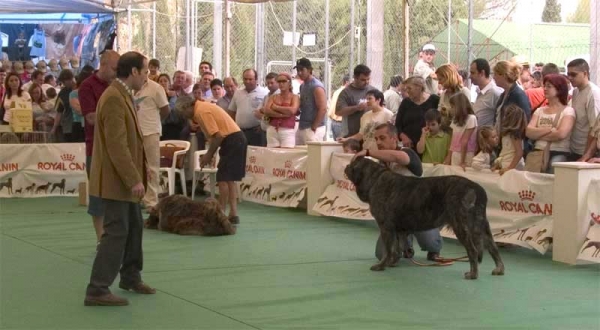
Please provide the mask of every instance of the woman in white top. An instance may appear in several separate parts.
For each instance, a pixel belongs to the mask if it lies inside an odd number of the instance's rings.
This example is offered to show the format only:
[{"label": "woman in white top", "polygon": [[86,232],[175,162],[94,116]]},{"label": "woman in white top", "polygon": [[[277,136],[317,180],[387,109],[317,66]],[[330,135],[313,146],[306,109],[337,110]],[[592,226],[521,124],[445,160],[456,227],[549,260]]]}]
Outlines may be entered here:
[{"label": "woman in white top", "polygon": [[440,85],[444,88],[444,92],[440,96],[440,101],[438,105],[438,109],[442,115],[442,128],[447,131],[453,119],[453,114],[451,113],[450,98],[457,93],[463,93],[470,101],[471,95],[470,90],[461,83],[461,78],[455,66],[450,64],[446,64],[441,66],[435,71]]},{"label": "woman in white top", "polygon": [[377,150],[378,148],[374,138],[374,132],[376,127],[381,124],[391,122],[392,118],[394,115],[392,111],[384,107],[384,96],[382,92],[378,90],[370,90],[366,95],[367,106],[369,110],[361,118],[359,132],[352,136],[345,138],[338,138],[338,142],[344,142],[347,140],[352,139],[364,142],[362,148],[364,150]]},{"label": "woman in white top", "polygon": [[42,86],[36,83],[30,84],[30,86],[28,91],[31,97],[31,101],[32,107],[34,124],[35,124],[34,130],[39,131],[44,131],[49,132],[53,125],[54,121],[55,113],[53,115],[54,105],[47,100],[46,96],[43,92]]},{"label": "woman in white top", "polygon": [[[535,141],[534,150],[544,150],[548,142],[551,143],[549,164],[546,173],[553,173],[552,163],[557,162],[566,161],[570,153],[570,138],[576,117],[574,109],[568,105],[568,81],[564,76],[557,74],[551,74],[544,77],[543,84],[545,96],[548,101],[548,106],[539,108],[533,115],[528,125],[526,132],[527,137]],[[554,124],[557,114],[559,118],[555,126]]]},{"label": "woman in white top", "polygon": [[5,110],[3,121],[9,123],[11,122],[12,116],[12,110],[16,105],[18,103],[31,103],[31,98],[28,92],[22,90],[22,82],[18,74],[14,72],[7,74],[5,82],[5,86],[6,90],[5,95],[3,102],[3,106]]}]

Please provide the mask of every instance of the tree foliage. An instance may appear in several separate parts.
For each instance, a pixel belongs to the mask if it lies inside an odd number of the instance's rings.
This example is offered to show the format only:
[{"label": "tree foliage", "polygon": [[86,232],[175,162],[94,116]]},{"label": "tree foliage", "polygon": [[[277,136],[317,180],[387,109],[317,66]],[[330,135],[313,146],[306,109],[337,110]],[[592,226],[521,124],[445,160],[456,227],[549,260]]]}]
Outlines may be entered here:
[{"label": "tree foliage", "polygon": [[589,24],[590,22],[590,7],[591,5],[590,0],[579,0],[579,1],[578,5],[575,11],[567,17],[567,22],[570,23],[584,23]]},{"label": "tree foliage", "polygon": [[545,22],[561,22],[561,5],[556,1],[558,0],[546,0],[544,8],[542,14],[542,21]]}]

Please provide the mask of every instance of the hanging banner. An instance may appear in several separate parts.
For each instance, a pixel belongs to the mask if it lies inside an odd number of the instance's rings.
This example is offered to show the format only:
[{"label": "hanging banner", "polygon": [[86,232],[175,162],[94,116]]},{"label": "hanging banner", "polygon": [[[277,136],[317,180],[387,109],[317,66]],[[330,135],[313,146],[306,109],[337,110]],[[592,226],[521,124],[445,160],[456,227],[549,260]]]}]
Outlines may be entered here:
[{"label": "hanging banner", "polygon": [[[436,176],[460,175],[480,184],[486,190],[488,198],[487,216],[494,234],[495,241],[512,244],[536,250],[544,254],[552,244],[552,208],[554,175],[517,171],[510,171],[501,176],[488,170],[478,171],[468,168],[466,172],[460,167],[424,164],[424,177]],[[355,188],[350,181],[345,178],[343,170],[349,163],[354,155],[335,153],[332,157],[330,169],[334,182],[326,188],[313,210],[323,215],[344,218],[364,220],[373,220],[372,216],[368,210],[368,205],[360,201],[356,195]],[[441,231],[443,237],[456,238],[450,229],[445,227]]]},{"label": "hanging banner", "polygon": [[0,144],[0,198],[26,198],[56,196],[74,196],[78,195],[79,182],[86,182],[85,143],[63,143],[59,144]]},{"label": "hanging banner", "polygon": [[303,200],[306,190],[306,174],[307,150],[303,148],[289,149],[254,147],[249,145],[247,152],[246,175],[240,185],[240,192],[243,199],[249,201],[266,205],[282,207],[298,207],[299,203]]},{"label": "hanging banner", "polygon": [[587,210],[586,214],[588,215],[590,227],[586,236],[586,238],[580,250],[577,260],[580,261],[596,263],[600,263],[600,185],[600,180],[591,180],[587,196]]}]

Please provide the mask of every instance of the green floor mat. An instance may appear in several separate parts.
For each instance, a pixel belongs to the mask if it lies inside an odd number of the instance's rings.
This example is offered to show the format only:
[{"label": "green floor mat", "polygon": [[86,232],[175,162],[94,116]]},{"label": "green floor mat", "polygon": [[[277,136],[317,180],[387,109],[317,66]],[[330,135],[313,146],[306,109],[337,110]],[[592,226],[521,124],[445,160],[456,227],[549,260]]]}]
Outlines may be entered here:
[{"label": "green floor mat", "polygon": [[[94,256],[95,243],[91,219],[73,198],[0,199],[0,329],[466,329],[509,328],[532,329],[600,329],[600,269],[598,265],[572,267],[553,262],[550,257],[520,248],[500,249],[506,265],[506,277],[490,276],[493,264],[489,255],[485,254],[478,281],[464,281],[461,276],[468,268],[467,262],[445,267],[417,267],[402,259],[399,267],[372,273],[368,268],[375,262],[374,247],[378,232],[372,223],[307,216],[303,211],[273,208],[245,202],[240,205],[241,222],[236,235],[224,237],[185,237],[149,230],[144,231],[144,280],[159,290],[154,296],[135,295],[113,288],[114,292],[131,299],[128,307],[92,308],[83,306],[84,293]],[[465,255],[464,249],[452,240],[445,240],[442,256],[455,257]],[[417,251],[417,257],[423,260],[426,252]]]}]

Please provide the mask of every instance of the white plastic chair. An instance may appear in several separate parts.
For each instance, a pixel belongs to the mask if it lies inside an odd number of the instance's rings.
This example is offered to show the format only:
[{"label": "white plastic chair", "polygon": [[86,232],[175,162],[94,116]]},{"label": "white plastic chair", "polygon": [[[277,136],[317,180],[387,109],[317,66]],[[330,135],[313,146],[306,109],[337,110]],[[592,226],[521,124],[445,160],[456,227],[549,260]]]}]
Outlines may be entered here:
[{"label": "white plastic chair", "polygon": [[202,178],[204,174],[208,175],[209,179],[210,193],[213,198],[215,197],[216,183],[217,165],[219,161],[219,156],[218,149],[215,153],[214,160],[215,167],[209,166],[205,166],[204,168],[200,168],[200,157],[206,154],[208,150],[199,150],[194,153],[194,166],[192,188],[192,192],[191,195],[194,200],[197,183],[198,180]]},{"label": "white plastic chair", "polygon": [[174,195],[175,191],[175,186],[176,174],[179,174],[181,181],[182,190],[184,195],[187,196],[186,182],[185,177],[185,166],[181,168],[177,168],[176,164],[179,157],[185,157],[190,148],[190,142],[186,141],[178,140],[167,140],[163,141],[160,141],[160,147],[163,147],[169,144],[184,148],[183,150],[177,151],[173,154],[173,161],[171,167],[160,167],[159,172],[167,172],[168,176],[168,185],[169,195]]},{"label": "white plastic chair", "polygon": [[[194,199],[198,180],[199,180],[206,174],[209,178],[209,186],[211,197],[215,199],[217,181],[216,183],[217,166],[219,162],[219,149],[216,150],[214,157],[214,167],[210,166],[205,166],[204,168],[200,168],[200,157],[208,152],[205,150],[199,150],[194,153],[194,167],[192,187],[192,199]],[[238,203],[242,201],[239,184],[236,184],[237,192],[237,197]]]}]

